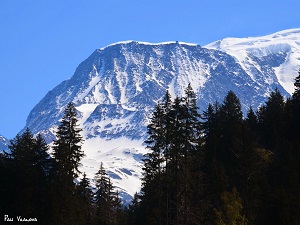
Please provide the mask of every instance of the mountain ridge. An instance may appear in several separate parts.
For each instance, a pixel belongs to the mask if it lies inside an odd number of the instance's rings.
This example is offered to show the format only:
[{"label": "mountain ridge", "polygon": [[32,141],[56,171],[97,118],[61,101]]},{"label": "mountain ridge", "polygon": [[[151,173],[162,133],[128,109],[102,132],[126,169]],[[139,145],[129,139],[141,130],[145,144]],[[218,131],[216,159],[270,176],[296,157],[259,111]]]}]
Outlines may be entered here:
[{"label": "mountain ridge", "polygon": [[[172,42],[153,44],[148,44],[144,42],[130,41],[115,43],[103,48],[97,49],[77,67],[73,76],[60,84],[50,91],[46,95],[31,111],[26,122],[26,127],[30,128],[34,134],[41,132],[49,144],[55,137],[55,131],[63,112],[64,106],[72,101],[77,109],[80,125],[83,129],[82,135],[86,140],[83,146],[86,156],[83,160],[82,170],[91,178],[102,161],[107,169],[114,183],[125,199],[133,196],[134,192],[139,190],[141,183],[140,179],[142,175],[142,155],[147,152],[143,143],[146,136],[146,126],[152,111],[156,103],[161,100],[167,90],[171,93],[172,97],[181,96],[189,82],[197,95],[200,112],[206,109],[207,103],[221,102],[229,90],[234,91],[241,100],[243,111],[246,112],[250,106],[257,108],[264,102],[272,91],[278,88],[284,96],[288,97],[291,93],[285,90],[277,73],[280,66],[282,71],[290,65],[293,71],[292,78],[297,75],[296,64],[298,59],[292,60],[300,51],[296,42],[300,39],[300,33],[296,39],[289,40],[288,48],[277,48],[281,51],[267,52],[260,47],[254,48],[255,41],[248,37],[248,45],[241,45],[237,48],[239,41],[227,41],[225,46],[213,44],[202,47],[196,44],[189,44],[181,42]],[[231,45],[233,50],[228,50]]]},{"label": "mountain ridge", "polygon": [[[252,67],[255,68],[255,65],[251,65],[251,61],[245,57],[249,56],[249,54],[259,58],[263,57],[267,57],[271,54],[278,53],[283,54],[288,53],[287,57],[287,61],[282,65],[278,64],[273,66],[279,82],[291,95],[294,90],[294,79],[296,75],[299,68],[300,62],[300,42],[299,38],[300,34],[300,29],[298,28],[296,29],[290,29],[281,31],[271,34],[263,36],[258,37],[236,38],[225,38],[221,40],[214,42],[204,46],[205,48],[215,49],[226,52],[236,58],[246,68]],[[289,62],[290,59],[293,62]]]}]

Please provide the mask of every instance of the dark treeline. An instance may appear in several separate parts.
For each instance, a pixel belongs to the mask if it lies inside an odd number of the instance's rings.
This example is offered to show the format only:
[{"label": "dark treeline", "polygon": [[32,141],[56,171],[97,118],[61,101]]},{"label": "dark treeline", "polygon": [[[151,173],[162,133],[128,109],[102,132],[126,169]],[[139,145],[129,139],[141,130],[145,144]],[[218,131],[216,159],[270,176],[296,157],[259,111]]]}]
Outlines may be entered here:
[{"label": "dark treeline", "polygon": [[289,99],[285,100],[278,90],[271,93],[266,103],[255,112],[251,107],[244,119],[241,109],[241,104],[237,96],[230,90],[222,103],[210,104],[203,114],[199,116],[196,101],[196,97],[190,85],[186,88],[184,97],[172,100],[168,92],[161,103],[157,104],[148,127],[148,138],[146,142],[149,151],[144,160],[144,173],[142,189],[140,193],[136,195],[129,209],[129,224],[136,225],[208,225],[212,224],[221,225],[243,225],[247,224],[276,225],[295,225],[300,224],[300,120],[300,75],[296,78],[294,95]]},{"label": "dark treeline", "polygon": [[94,176],[94,188],[91,187],[90,181],[84,173],[82,179],[77,179],[80,173],[79,168],[80,162],[84,154],[81,147],[83,141],[80,133],[81,129],[77,126],[76,110],[71,102],[66,108],[62,119],[56,133],[57,140],[54,143],[51,156],[49,153],[49,147],[40,134],[34,137],[28,128],[22,135],[17,135],[11,142],[9,146],[10,153],[0,154],[0,224],[7,222],[11,224],[25,224],[21,220],[37,220],[34,224],[49,225],[121,225],[125,219],[124,213],[118,193],[114,192],[112,184],[101,163],[99,170]]},{"label": "dark treeline", "polygon": [[295,225],[300,224],[300,93],[300,72],[295,81],[295,91],[292,97],[285,100],[278,90],[271,93],[266,103],[256,111],[251,108],[244,118],[241,109],[241,104],[237,96],[230,90],[222,103],[213,103],[200,115],[198,111],[196,96],[190,85],[186,89],[183,97],[171,98],[168,92],[155,108],[148,126],[148,137],[145,142],[149,153],[144,156],[144,172],[142,190],[134,196],[132,203],[126,207],[122,206],[118,193],[114,191],[113,185],[102,163],[91,184],[84,173],[79,180],[79,169],[80,161],[84,155],[81,149],[82,140],[74,106],[70,103],[67,107],[56,133],[57,138],[49,154],[49,147],[45,142],[41,135],[34,137],[28,129],[21,135],[17,135],[10,143],[10,153],[0,154],[0,216],[8,215],[17,223],[17,216],[28,218],[37,218],[38,224],[53,225],[195,225],[244,225],[248,224],[267,225]]}]

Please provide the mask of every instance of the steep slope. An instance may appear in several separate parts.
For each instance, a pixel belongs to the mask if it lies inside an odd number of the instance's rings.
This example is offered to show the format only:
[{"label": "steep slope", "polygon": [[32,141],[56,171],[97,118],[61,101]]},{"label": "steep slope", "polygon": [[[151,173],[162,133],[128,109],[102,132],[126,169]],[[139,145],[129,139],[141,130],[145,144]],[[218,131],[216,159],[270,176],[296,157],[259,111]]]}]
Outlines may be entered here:
[{"label": "steep slope", "polygon": [[[137,140],[145,135],[141,130],[144,130],[145,115],[149,113],[156,101],[160,99],[167,89],[175,96],[181,94],[189,82],[199,95],[199,105],[203,110],[208,103],[217,100],[221,101],[228,90],[233,90],[240,97],[245,109],[251,105],[255,107],[264,101],[269,92],[276,87],[285,95],[289,95],[279,83],[273,71],[269,71],[262,65],[262,71],[257,70],[255,77],[241,66],[235,58],[223,52],[202,48],[196,45],[176,43],[159,44],[155,45],[135,42],[131,42],[115,44],[95,51],[89,58],[79,65],[74,74],[70,79],[63,82],[48,93],[34,109],[29,114],[26,125],[35,133],[43,131],[52,138],[49,128],[53,127],[61,117],[65,105],[71,101],[75,103],[85,125],[88,137],[104,137],[108,139],[124,136]],[[267,63],[265,60],[262,64]]]},{"label": "steep slope", "polygon": [[1,135],[0,136],[0,152],[3,152],[3,150],[7,150],[8,148],[8,141],[9,143],[8,139],[7,139]]},{"label": "steep slope", "polygon": [[[113,44],[97,50],[78,66],[73,76],[56,87],[45,96],[34,108],[28,116],[26,125],[35,133],[41,132],[49,143],[55,138],[53,134],[66,104],[70,102],[74,103],[78,112],[85,142],[83,146],[86,156],[83,160],[82,170],[86,172],[91,179],[96,172],[101,162],[103,162],[113,180],[114,184],[121,190],[121,194],[125,200],[138,191],[141,184],[140,178],[142,174],[142,155],[146,152],[143,142],[146,136],[146,125],[152,110],[156,103],[168,89],[173,97],[182,94],[187,85],[191,84],[198,97],[198,104],[202,112],[209,102],[222,101],[228,90],[233,90],[241,100],[245,112],[251,104],[255,108],[264,102],[271,91],[277,88],[286,96],[290,96],[281,84],[284,84],[277,73],[280,66],[287,68],[293,66],[293,61],[289,60],[292,51],[299,51],[293,46],[288,50],[279,53],[275,50],[266,57],[258,54],[249,54],[244,58],[238,58],[242,53],[235,55],[228,50],[229,55],[216,43],[209,45],[211,49],[203,48],[198,45],[174,42],[154,44],[132,41]],[[252,44],[252,52],[255,52],[255,40]],[[289,75],[295,77],[296,73]],[[261,51],[260,45],[257,51]]]}]

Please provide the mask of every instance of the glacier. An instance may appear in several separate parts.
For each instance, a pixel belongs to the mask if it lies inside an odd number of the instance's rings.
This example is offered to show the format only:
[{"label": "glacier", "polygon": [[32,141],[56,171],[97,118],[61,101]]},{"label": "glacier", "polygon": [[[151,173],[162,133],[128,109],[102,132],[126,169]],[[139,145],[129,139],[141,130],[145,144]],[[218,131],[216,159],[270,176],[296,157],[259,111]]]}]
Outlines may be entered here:
[{"label": "glacier", "polygon": [[[243,67],[243,69],[247,70],[252,78],[257,80],[257,77],[253,71],[262,69],[260,61],[269,65],[268,69],[273,71],[282,87],[290,94],[292,94],[294,90],[294,79],[299,70],[300,60],[300,44],[299,39],[300,33],[300,29],[289,29],[272,34],[260,37],[236,38],[227,38],[212,43],[205,46],[207,48],[223,51],[233,56]],[[268,77],[264,77],[267,83]],[[271,78],[269,82],[273,82]]]}]

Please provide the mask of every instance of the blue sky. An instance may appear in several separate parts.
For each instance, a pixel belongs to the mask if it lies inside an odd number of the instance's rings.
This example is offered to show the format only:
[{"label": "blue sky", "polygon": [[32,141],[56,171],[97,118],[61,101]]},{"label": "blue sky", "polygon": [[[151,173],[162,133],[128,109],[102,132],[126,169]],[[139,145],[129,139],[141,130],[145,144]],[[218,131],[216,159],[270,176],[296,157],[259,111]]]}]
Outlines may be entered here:
[{"label": "blue sky", "polygon": [[202,45],[227,37],[237,37],[260,36],[291,28],[300,28],[299,2],[295,0],[277,1],[266,0],[262,1],[222,1],[212,0],[208,1],[190,0],[181,1],[153,0],[149,1],[139,0],[112,0],[108,1],[92,0],[0,0],[0,96],[1,100],[0,117],[0,134],[12,139],[25,125],[27,117],[30,111],[45,95],[49,91],[64,80],[72,76],[78,64],[88,57],[94,50],[118,41],[131,40],[150,42],[179,41],[195,43]]}]

